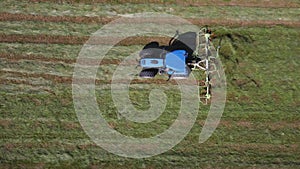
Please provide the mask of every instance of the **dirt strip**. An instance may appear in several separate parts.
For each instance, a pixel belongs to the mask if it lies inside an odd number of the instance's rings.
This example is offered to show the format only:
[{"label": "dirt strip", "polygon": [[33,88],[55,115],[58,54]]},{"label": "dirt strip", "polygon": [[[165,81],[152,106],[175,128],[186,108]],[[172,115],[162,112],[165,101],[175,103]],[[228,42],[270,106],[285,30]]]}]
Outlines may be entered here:
[{"label": "dirt strip", "polygon": [[30,54],[26,55],[22,54],[8,53],[0,53],[0,58],[2,58],[6,59],[10,61],[14,61],[27,60],[44,61],[45,62],[62,62],[70,64],[76,63],[76,60],[74,59],[70,59],[54,58],[46,57],[42,55],[36,55]]},{"label": "dirt strip", "polygon": [[[47,80],[50,80],[56,84],[77,84],[81,85],[88,84],[94,84],[94,80],[92,79],[87,79],[81,78],[83,79],[78,79],[74,78],[75,80],[76,81],[72,81],[72,77],[65,77],[56,75],[44,74],[37,74],[31,75],[33,74],[27,75],[29,74],[20,73],[22,76],[19,77],[25,77],[27,78],[32,77],[36,78],[41,77]],[[166,79],[135,79],[130,82],[130,84],[156,84],[167,85],[165,84],[177,85],[176,81],[174,80],[167,81]],[[8,85],[13,84],[22,84],[34,86],[36,87],[41,85],[34,84],[29,81],[17,79],[6,79],[0,78],[0,84]],[[117,80],[115,80],[113,84],[111,80],[100,80],[96,79],[95,82],[96,85],[115,84],[127,84],[127,80],[123,79]],[[185,83],[183,84],[191,84],[194,82],[188,81],[184,81],[182,80],[180,81]],[[19,73],[14,73],[14,75],[18,74]]]},{"label": "dirt strip", "polygon": [[[0,53],[0,58],[5,59],[9,61],[16,62],[22,60],[38,61],[56,63],[61,62],[69,64],[74,64],[76,63],[81,65],[96,66],[98,65],[99,59],[93,59],[89,58],[81,59],[72,59],[60,58],[46,57],[42,55],[38,55],[30,54],[26,55],[26,54],[4,53]],[[123,66],[124,65],[137,65],[137,61],[135,60],[129,60],[122,63],[122,60],[118,59],[102,59],[100,65],[119,65],[121,62]]]},{"label": "dirt strip", "polygon": [[[226,128],[233,130],[236,128],[253,129],[271,129],[272,131],[288,129],[292,129],[296,130],[300,129],[300,122],[296,120],[290,121],[283,121],[275,122],[269,121],[262,124],[258,124],[250,120],[251,121],[237,121],[226,119],[228,120],[222,120],[217,124],[219,127]],[[0,117],[0,127],[4,127],[6,129],[14,129],[15,126],[19,124],[23,124],[28,120],[24,119],[20,120],[15,120],[10,118],[2,119]],[[53,120],[47,120],[49,119],[43,120],[35,120],[37,119],[31,120],[31,121],[38,125],[34,127],[42,127],[42,125],[47,125],[48,127],[55,128],[55,125],[57,125],[57,121]],[[64,121],[62,120],[60,124],[66,127],[65,129],[79,129],[81,128],[79,123],[78,122],[68,121]],[[202,128],[206,120],[201,120],[196,123],[196,124],[200,124]],[[32,98],[32,100],[29,100],[35,102],[37,106],[41,105],[41,102],[37,101],[36,99]],[[118,124],[112,124],[112,126],[116,126]],[[68,101],[70,105],[72,101]],[[112,122],[110,123],[114,123],[116,122]]]},{"label": "dirt strip", "polygon": [[280,26],[294,27],[299,28],[300,26],[300,21],[293,21],[275,20],[240,20],[222,19],[224,20],[218,19],[186,19],[188,20],[192,23],[196,25],[210,25],[236,27],[270,27],[277,26],[282,25]]},{"label": "dirt strip", "polygon": [[[61,76],[52,74],[36,73],[19,72],[15,71],[4,70],[0,70],[0,74],[11,74],[14,76],[25,78],[39,78],[41,77],[47,80],[50,80],[55,83],[74,84],[91,84],[95,83],[96,85],[105,84],[112,84],[112,80],[103,80],[88,78],[75,78],[68,76]],[[198,83],[202,83],[202,81],[198,81],[180,80],[174,80],[166,81],[166,79],[133,79],[130,84],[168,84],[177,85],[177,81],[183,84],[189,84],[198,85]],[[5,79],[1,78],[0,80],[0,84],[9,84],[11,83],[22,84],[22,81],[18,81],[9,79]],[[126,79],[121,79],[117,80],[114,80],[114,84],[126,84],[128,80]]]},{"label": "dirt strip", "polygon": [[[107,17],[101,16],[103,17],[97,16],[93,17],[79,16],[44,16],[40,15],[22,14],[14,14],[3,12],[5,13],[0,13],[0,21],[28,21],[51,22],[67,22],[85,24],[106,24],[119,18],[120,17]],[[185,19],[192,23],[199,26],[208,25],[213,26],[211,25],[228,26],[232,27],[249,26],[270,26],[281,25],[291,27],[300,27],[300,22],[298,21],[271,20],[251,20],[253,21],[245,20],[219,19],[210,19],[204,18],[200,19],[190,18]],[[152,18],[142,19],[132,18],[128,18],[122,22],[127,23],[155,23],[162,24],[160,23],[169,24],[184,24],[181,22],[174,22],[173,20],[169,20],[169,18]]]},{"label": "dirt strip", "polygon": [[96,16],[92,17],[82,16],[45,16],[41,15],[21,14],[14,14],[3,12],[4,13],[0,13],[0,21],[30,21],[49,22],[68,22],[75,23],[88,24],[99,23],[106,24],[118,18],[116,17],[112,17]]},{"label": "dirt strip", "polygon": [[[219,149],[228,149],[234,151],[243,152],[251,150],[251,151],[256,150],[259,152],[267,152],[271,151],[286,152],[297,152],[299,149],[299,145],[294,143],[295,144],[278,145],[278,144],[256,143],[236,143],[232,142],[234,143],[225,143],[221,145],[216,144],[212,143],[206,143],[205,145],[199,144],[198,148],[199,147],[207,146],[205,147],[208,148],[213,148],[217,147]],[[19,147],[31,149],[38,148],[47,148],[45,149],[54,148],[63,148],[69,150],[67,151],[80,150],[95,149],[99,148],[96,144],[92,143],[82,144],[65,144],[62,142],[52,141],[49,143],[45,143],[41,142],[37,143],[33,142],[33,143],[29,142],[19,143],[9,143],[3,144],[2,148],[7,151],[15,149]],[[187,154],[190,151],[186,150],[185,150]],[[188,150],[192,151],[192,148]]]},{"label": "dirt strip", "polygon": [[[28,78],[26,79],[33,78],[39,78],[41,77],[47,80],[50,80],[55,83],[64,83],[71,84],[72,82],[72,77],[66,76],[61,76],[50,74],[34,73],[20,72],[12,71],[0,70],[0,73],[3,74],[5,73],[10,74],[17,77]],[[22,84],[23,81],[21,79],[20,81],[13,79],[2,79],[1,77],[0,83],[3,84],[9,84],[11,83]]]},{"label": "dirt strip", "polygon": [[[271,0],[273,1],[265,0],[258,1],[256,0],[250,0],[246,1],[238,0],[232,0],[228,1],[220,0],[202,1],[188,0],[183,1],[173,0],[169,1],[153,0],[148,0],[147,3],[152,3],[166,5],[174,5],[174,4],[182,6],[198,6],[196,7],[203,6],[233,6],[252,7],[273,8],[297,8],[299,7],[299,3],[292,2],[279,0]],[[111,0],[28,0],[26,1],[38,3],[39,2],[43,2],[62,3],[83,3],[87,4],[104,3],[111,3],[115,4],[117,3]],[[117,2],[118,4],[125,3],[142,4],[146,2],[143,0],[118,0]]]},{"label": "dirt strip", "polygon": [[79,44],[84,44],[88,39],[88,37],[69,36],[65,36],[47,35],[44,34],[40,35],[12,35],[0,34],[0,42],[5,43],[36,43],[41,44],[39,43],[48,44],[70,44],[74,45]]}]

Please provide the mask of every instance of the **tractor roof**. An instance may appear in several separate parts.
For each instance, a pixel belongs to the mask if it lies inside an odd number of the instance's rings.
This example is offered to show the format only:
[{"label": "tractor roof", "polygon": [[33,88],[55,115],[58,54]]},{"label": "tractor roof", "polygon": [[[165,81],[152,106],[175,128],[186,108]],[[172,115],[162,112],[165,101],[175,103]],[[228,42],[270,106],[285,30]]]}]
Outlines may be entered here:
[{"label": "tractor roof", "polygon": [[173,71],[180,72],[184,72],[186,71],[185,67],[186,67],[185,59],[186,61],[187,52],[184,50],[176,50],[171,52],[170,52],[166,54],[165,63],[167,68],[169,68],[173,70]]}]

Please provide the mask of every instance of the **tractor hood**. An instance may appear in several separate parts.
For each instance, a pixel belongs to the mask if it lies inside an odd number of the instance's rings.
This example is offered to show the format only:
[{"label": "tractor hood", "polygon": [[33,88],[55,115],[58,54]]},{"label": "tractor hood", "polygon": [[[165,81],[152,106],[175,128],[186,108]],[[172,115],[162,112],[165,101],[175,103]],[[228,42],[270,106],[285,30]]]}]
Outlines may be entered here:
[{"label": "tractor hood", "polygon": [[159,58],[144,58],[140,60],[140,66],[146,68],[159,68],[164,66],[164,60]]},{"label": "tractor hood", "polygon": [[187,56],[187,52],[184,50],[177,50],[170,52],[166,54],[165,62],[166,66],[166,67],[176,72],[185,72],[186,70],[186,65],[185,61]]}]

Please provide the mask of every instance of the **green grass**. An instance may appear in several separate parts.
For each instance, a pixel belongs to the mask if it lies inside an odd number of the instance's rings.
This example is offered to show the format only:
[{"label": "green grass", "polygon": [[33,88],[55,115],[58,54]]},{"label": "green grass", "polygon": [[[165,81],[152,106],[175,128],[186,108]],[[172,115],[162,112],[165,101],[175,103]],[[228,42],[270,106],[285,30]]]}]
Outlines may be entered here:
[{"label": "green grass", "polygon": [[3,28],[0,31],[0,33],[7,34],[13,34],[32,35],[45,34],[50,35],[79,36],[89,36],[103,26],[99,24],[87,24],[89,25],[83,24],[70,23],[68,24],[62,23],[44,22],[22,21],[15,21],[13,22],[0,22],[0,26]]},{"label": "green grass", "polygon": [[232,19],[255,20],[288,20],[299,21],[299,10],[296,8],[252,8],[246,7],[224,6],[220,7],[216,6],[192,7],[184,7],[173,5],[149,4],[128,4],[130,3],[122,4],[97,4],[93,5],[87,4],[75,4],[71,5],[66,3],[61,4],[53,3],[29,3],[25,1],[14,1],[4,0],[0,3],[1,7],[0,12],[21,13],[46,15],[63,16],[65,15],[70,16],[115,16],[119,14],[127,14],[147,12],[155,12],[166,13],[183,17],[192,18],[207,18]]},{"label": "green grass", "polygon": [[[220,36],[228,34],[233,35],[231,40],[225,36],[223,38],[221,52],[221,58],[226,70],[227,79],[229,83],[228,89],[230,98],[229,101],[238,101],[243,107],[244,103],[250,109],[260,111],[256,108],[265,108],[265,110],[271,111],[276,109],[289,110],[295,107],[292,105],[297,105],[299,101],[299,80],[297,76],[299,68],[299,55],[300,51],[298,47],[300,41],[295,37],[300,37],[299,29],[295,28],[274,27],[272,28],[235,28],[229,29],[220,27],[216,27],[216,33]],[[62,58],[76,58],[82,46],[72,45],[13,44],[9,44],[1,43],[1,48],[5,53],[30,54],[41,54],[47,57]],[[73,72],[73,65],[60,63],[56,64],[32,61],[23,61],[11,63],[3,60],[1,68],[40,73],[47,73],[71,76]],[[138,45],[129,47],[119,46],[115,47],[109,52],[105,58],[121,59],[125,57],[133,51],[137,51],[142,47]],[[109,78],[117,66],[102,65],[98,73],[100,78],[104,72],[108,73],[107,78]],[[219,38],[213,42],[217,45]],[[245,38],[240,38],[241,34]],[[238,99],[244,97],[244,100]]]},{"label": "green grass", "polygon": [[[247,167],[268,168],[299,168],[300,150],[299,144],[300,138],[300,94],[299,90],[300,52],[300,28],[272,27],[245,27],[233,28],[217,26],[213,28],[218,36],[213,42],[216,46],[222,36],[221,60],[227,76],[227,102],[220,124],[209,140],[202,144],[198,144],[198,138],[207,115],[208,107],[201,105],[197,119],[191,131],[184,140],[170,150],[160,155],[145,159],[133,159],[116,156],[95,145],[85,133],[78,122],[72,100],[72,89],[70,84],[62,84],[39,78],[32,78],[20,77],[7,73],[0,73],[0,79],[9,79],[24,80],[37,85],[17,84],[0,84],[0,167],[27,168],[39,167],[62,168],[102,167],[109,168],[224,168],[243,168]],[[164,131],[176,118],[180,96],[177,89],[167,85],[161,85],[168,97],[167,107],[160,118],[148,124],[139,124],[122,119],[118,119],[116,108],[111,97],[110,85],[105,84],[96,85],[97,101],[105,119],[121,133],[136,137],[150,137]],[[91,24],[84,25],[67,23],[15,22],[1,22],[8,33],[33,34],[37,35],[43,33],[58,35],[87,35],[95,30],[99,26]],[[81,45],[0,43],[1,52],[6,53],[42,55],[48,58],[55,58],[76,59],[81,49]],[[217,12],[230,9],[225,16],[236,17],[238,11],[249,20],[260,15],[259,19],[275,19],[279,17],[287,17],[291,20],[299,20],[295,15],[298,9],[266,9],[231,7],[217,8],[219,7],[199,8],[189,7],[186,13],[182,13],[182,17],[193,12],[195,16],[207,14],[211,17],[218,17]],[[26,6],[24,1],[20,2],[1,1],[1,11],[9,11],[18,10],[23,13],[29,13],[34,12],[47,15],[84,15],[93,11],[87,11],[93,6],[81,4],[76,4],[72,7],[66,4],[58,5],[47,3],[30,4]],[[23,60],[14,62],[4,59],[0,59],[0,70],[11,69],[18,71],[51,74],[72,77],[74,65],[70,64]],[[94,11],[104,14],[113,8],[119,13],[127,13],[150,10],[163,10],[168,7],[156,5],[152,7],[134,4],[131,9],[115,4],[94,6]],[[155,85],[145,85],[146,89],[139,89],[136,85],[131,85],[130,98],[137,109],[145,109],[149,106],[148,96],[149,90],[156,87]],[[107,54],[106,58],[113,59],[123,59],[134,51],[141,50],[141,45],[128,46],[116,46]],[[110,79],[117,65],[102,65],[98,72],[100,78]],[[174,6],[174,15],[182,8]],[[56,13],[48,13],[57,7]],[[202,9],[205,13],[195,14]],[[37,32],[30,32],[31,28]],[[68,10],[71,12],[61,13]]]},{"label": "green grass", "polygon": [[[73,45],[51,44],[33,44],[9,43],[0,43],[0,50],[4,53],[24,54],[25,55],[27,54],[40,55],[44,56],[48,58],[53,58],[72,59],[77,59],[78,56],[83,46],[81,45]],[[140,45],[133,45],[131,46],[116,46],[112,48],[109,52],[109,54],[104,58],[111,59],[121,59],[129,55],[134,51],[138,51],[144,46]]]}]

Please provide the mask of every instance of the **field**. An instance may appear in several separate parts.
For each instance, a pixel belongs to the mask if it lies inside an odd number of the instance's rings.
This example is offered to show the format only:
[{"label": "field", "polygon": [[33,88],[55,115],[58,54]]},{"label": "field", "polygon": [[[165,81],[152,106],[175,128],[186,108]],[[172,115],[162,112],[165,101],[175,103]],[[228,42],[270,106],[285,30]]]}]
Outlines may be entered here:
[{"label": "field", "polygon": [[[267,1],[215,0],[211,1],[205,0],[199,2],[190,0],[179,1],[151,0],[149,5],[139,0],[121,0],[117,1],[101,0],[24,0],[17,1],[2,0],[0,11],[0,159],[0,168],[300,168],[300,17],[300,4],[298,0],[283,1],[279,0]],[[219,125],[211,137],[204,143],[198,144],[199,134],[206,118],[209,106],[201,105],[196,122],[188,135],[177,145],[167,152],[150,158],[136,159],[121,157],[110,153],[95,144],[83,130],[77,118],[72,97],[72,78],[77,57],[83,45],[91,35],[104,25],[124,15],[143,12],[162,12],[182,17],[199,26],[209,25],[216,35],[214,45],[222,38],[222,47],[220,51],[220,57],[225,70],[227,82],[227,95],[226,106]],[[132,87],[129,93],[131,101],[136,108],[143,110],[149,108],[148,96],[151,89],[158,85],[163,86],[168,97],[166,109],[160,118],[151,123],[141,124],[118,118],[109,87],[111,82],[112,75],[122,60],[133,52],[142,49],[144,45],[154,39],[166,44],[169,38],[164,37],[140,37],[126,38],[112,48],[102,62],[97,72],[96,89],[98,106],[111,127],[125,135],[143,138],[152,137],[166,130],[176,120],[180,97],[174,81],[167,82],[161,78],[143,80],[136,78],[130,85],[143,84],[148,85],[147,91]],[[96,63],[89,59],[85,64],[92,65]],[[134,65],[136,60],[130,60],[129,64]]]}]

